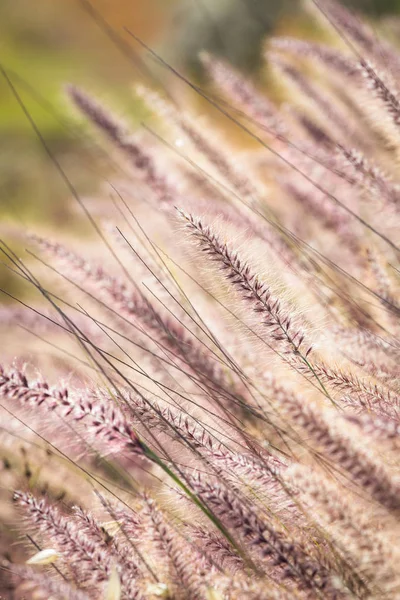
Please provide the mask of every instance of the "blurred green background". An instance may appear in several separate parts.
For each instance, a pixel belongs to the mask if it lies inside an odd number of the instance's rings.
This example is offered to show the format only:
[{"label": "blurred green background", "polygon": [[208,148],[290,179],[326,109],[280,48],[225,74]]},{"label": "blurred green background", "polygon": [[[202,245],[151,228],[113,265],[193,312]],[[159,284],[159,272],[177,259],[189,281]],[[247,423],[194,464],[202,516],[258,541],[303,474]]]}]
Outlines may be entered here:
[{"label": "blurred green background", "polygon": [[[237,66],[248,71],[258,68],[261,43],[267,34],[277,28],[290,31],[310,27],[296,0],[93,0],[92,5],[98,13],[92,13],[86,0],[0,0],[0,33],[1,63],[46,140],[50,149],[61,162],[79,191],[85,193],[95,189],[96,181],[93,169],[93,147],[86,139],[84,125],[78,127],[73,113],[64,99],[63,86],[67,81],[81,84],[135,120],[140,121],[141,111],[131,92],[131,84],[142,77],[147,68],[151,68],[160,79],[166,75],[150,60],[143,66],[137,47],[124,28],[129,29],[147,42],[175,65],[186,68],[193,77],[198,73],[197,55],[200,50],[206,49],[226,57]],[[0,211],[3,229],[15,221],[23,225],[46,221],[54,228],[68,225],[74,218],[68,200],[69,193],[45,153],[5,80],[0,77]],[[399,11],[400,0],[352,0],[352,5],[376,18]]]}]

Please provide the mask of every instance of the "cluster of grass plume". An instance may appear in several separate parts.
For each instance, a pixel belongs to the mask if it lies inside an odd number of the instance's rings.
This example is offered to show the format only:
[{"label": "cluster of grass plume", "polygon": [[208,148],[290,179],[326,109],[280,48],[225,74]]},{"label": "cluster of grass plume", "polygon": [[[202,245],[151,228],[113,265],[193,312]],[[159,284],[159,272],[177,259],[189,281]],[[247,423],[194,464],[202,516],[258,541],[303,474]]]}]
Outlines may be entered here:
[{"label": "cluster of grass plume", "polygon": [[[400,472],[398,462],[400,439],[400,246],[400,179],[397,174],[400,143],[399,51],[334,0],[318,0],[309,4],[310,16],[330,31],[331,46],[289,38],[268,40],[264,51],[272,78],[286,91],[286,101],[279,106],[263,95],[257,84],[209,53],[201,57],[210,86],[206,92],[156,57],[173,76],[213,106],[214,117],[202,118],[171,95],[142,86],[135,91],[154,116],[151,126],[135,132],[88,92],[71,84],[65,91],[75,108],[90,122],[120,173],[106,182],[97,200],[82,199],[57,158],[48,153],[95,233],[95,241],[51,239],[47,231],[14,233],[30,249],[20,258],[10,242],[1,241],[2,256],[13,276],[36,292],[32,303],[2,308],[2,328],[11,342],[3,345],[0,373],[1,534],[1,593],[10,597],[93,600],[142,600],[399,599]],[[218,129],[227,122],[252,141],[251,150],[238,150]]]}]

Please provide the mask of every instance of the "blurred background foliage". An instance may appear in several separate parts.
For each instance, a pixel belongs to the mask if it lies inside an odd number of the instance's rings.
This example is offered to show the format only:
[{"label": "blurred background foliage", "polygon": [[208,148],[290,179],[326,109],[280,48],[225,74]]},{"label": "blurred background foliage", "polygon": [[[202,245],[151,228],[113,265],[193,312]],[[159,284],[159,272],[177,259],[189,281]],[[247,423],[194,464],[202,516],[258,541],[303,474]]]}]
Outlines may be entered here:
[{"label": "blurred background foliage", "polygon": [[[229,58],[230,62],[244,68],[248,69],[258,64],[260,57],[260,46],[264,39],[266,34],[274,29],[277,24],[288,23],[292,26],[294,22],[302,29],[307,26],[301,10],[302,4],[299,0],[182,0],[176,12],[181,14],[181,26],[179,27],[176,48],[187,61],[195,62],[199,51],[205,47]],[[385,14],[396,13],[400,8],[400,0],[342,0],[344,4],[377,18]]]},{"label": "blurred background foliage", "polygon": [[[51,151],[61,163],[80,193],[90,193],[98,182],[92,171],[92,162],[87,161],[89,151],[93,159],[93,146],[85,144],[85,125],[79,123],[64,100],[63,87],[66,82],[81,84],[107,101],[139,124],[142,117],[140,105],[134,98],[130,84],[146,76],[146,69],[150,68],[160,79],[166,75],[152,60],[142,63],[138,46],[126,30],[130,30],[159,51],[161,55],[193,76],[199,76],[197,57],[200,50],[208,50],[226,58],[241,69],[251,71],[259,67],[261,45],[267,34],[277,30],[310,35],[311,20],[300,10],[300,0],[90,0],[48,0],[0,0],[0,35],[1,63],[44,137]],[[0,80],[0,213],[3,229],[9,228],[14,221],[26,228],[33,223],[47,223],[53,230],[74,225],[75,235],[79,234],[79,223],[69,201],[70,194],[43,150],[32,128],[3,76]],[[350,0],[346,2],[376,19],[400,11],[400,0]],[[93,13],[91,5],[99,12]]]}]

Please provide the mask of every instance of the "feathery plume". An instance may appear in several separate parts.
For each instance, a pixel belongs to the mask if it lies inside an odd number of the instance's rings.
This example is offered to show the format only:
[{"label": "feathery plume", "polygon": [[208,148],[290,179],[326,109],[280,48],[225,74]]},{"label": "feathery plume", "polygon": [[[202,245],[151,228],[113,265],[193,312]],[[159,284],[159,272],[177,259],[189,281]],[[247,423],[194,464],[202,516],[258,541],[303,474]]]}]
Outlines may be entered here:
[{"label": "feathery plume", "polygon": [[344,54],[340,50],[321,44],[315,43],[305,40],[286,37],[271,38],[267,45],[275,50],[287,52],[296,56],[300,56],[322,63],[322,65],[347,78],[353,78],[359,75],[359,68],[356,60]]},{"label": "feathery plume", "polygon": [[79,590],[69,583],[53,579],[47,576],[33,568],[6,562],[10,575],[18,584],[20,593],[31,594],[37,600],[48,600],[51,598],[61,598],[64,600],[90,600],[90,596],[83,590]]},{"label": "feathery plume", "polygon": [[[15,502],[21,507],[32,522],[37,525],[44,537],[51,539],[62,556],[66,565],[72,570],[80,583],[89,584],[97,584],[108,581],[114,568],[113,557],[109,555],[105,544],[101,545],[96,541],[91,540],[86,534],[82,532],[75,522],[44,500],[37,500],[32,494],[21,492],[15,492],[14,497]],[[144,600],[136,583],[136,571],[132,572],[120,568],[119,575],[123,589],[123,598],[134,600]]]},{"label": "feathery plume", "polygon": [[135,139],[126,126],[120,122],[108,111],[93,98],[82,90],[74,86],[69,86],[67,89],[68,94],[80,111],[104,133],[126,157],[138,173],[142,175],[144,181],[154,192],[159,202],[166,205],[170,204],[176,192],[172,185],[160,171],[151,155],[145,149],[142,143]]},{"label": "feathery plume", "polygon": [[206,588],[204,578],[201,572],[196,565],[196,561],[193,550],[184,541],[181,537],[177,535],[172,526],[168,524],[164,516],[152,499],[146,498],[146,504],[149,515],[156,538],[161,547],[166,553],[173,566],[174,570],[179,581],[178,588],[182,585],[189,597],[195,600],[206,600]]},{"label": "feathery plume", "polygon": [[254,120],[256,124],[265,129],[271,134],[280,136],[286,132],[286,128],[275,107],[264,95],[257,91],[253,84],[248,80],[222,61],[202,52],[201,59],[208,73],[221,90],[222,90],[228,99],[241,109],[246,116]]},{"label": "feathery plume", "polygon": [[331,415],[326,415],[311,405],[300,401],[296,397],[286,394],[285,403],[282,409],[311,439],[322,452],[324,457],[329,460],[337,467],[347,472],[351,475],[353,483],[361,488],[390,511],[397,513],[400,508],[400,484],[392,475],[389,469],[375,456],[362,447],[354,432],[352,436],[348,433],[344,433],[346,423],[337,416],[333,419]]},{"label": "feathery plume", "polygon": [[346,558],[352,566],[349,576],[354,578],[354,571],[359,577],[359,581],[355,580],[353,585],[367,588],[354,591],[363,597],[368,597],[372,590],[377,594],[385,595],[385,590],[393,589],[396,577],[393,568],[395,559],[393,553],[397,554],[396,548],[390,543],[389,536],[385,536],[384,528],[378,535],[371,525],[371,518],[366,505],[365,512],[352,508],[352,499],[346,495],[345,491],[340,489],[321,475],[303,467],[296,466],[290,469],[288,476],[292,481],[301,500],[306,502],[318,521],[329,533],[331,543],[335,545]]},{"label": "feathery plume", "polygon": [[249,301],[253,311],[260,315],[271,340],[278,343],[284,353],[290,353],[306,359],[311,350],[311,345],[303,350],[306,345],[304,332],[292,326],[292,318],[283,307],[279,299],[275,298],[266,284],[260,281],[256,274],[252,273],[250,267],[241,260],[237,252],[231,250],[226,243],[220,241],[218,237],[209,226],[204,225],[200,219],[179,210],[180,217],[184,220],[189,231],[197,241],[201,250],[209,255],[210,259],[218,264],[228,281],[242,293],[245,300]]},{"label": "feathery plume", "polygon": [[18,402],[35,408],[42,406],[49,411],[56,411],[63,417],[78,422],[84,421],[92,430],[95,437],[99,437],[108,442],[140,454],[142,451],[139,439],[117,407],[111,403],[107,404],[97,399],[95,403],[90,399],[78,394],[74,399],[67,388],[52,388],[45,382],[29,382],[27,377],[20,371],[12,368],[7,371],[0,365],[0,395],[9,400]]},{"label": "feathery plume", "polygon": [[191,485],[196,492],[215,509],[220,517],[225,519],[229,526],[237,531],[265,558],[270,557],[274,564],[284,569],[282,576],[297,579],[301,585],[312,589],[323,590],[326,598],[341,598],[339,591],[332,586],[332,578],[323,566],[317,563],[305,553],[301,546],[288,538],[281,532],[277,530],[270,524],[264,521],[250,508],[246,505],[245,501],[216,482],[205,480],[199,473],[190,478]]}]

